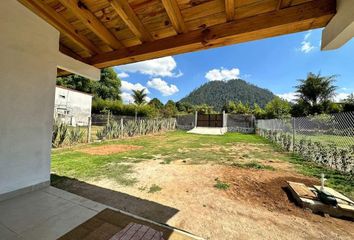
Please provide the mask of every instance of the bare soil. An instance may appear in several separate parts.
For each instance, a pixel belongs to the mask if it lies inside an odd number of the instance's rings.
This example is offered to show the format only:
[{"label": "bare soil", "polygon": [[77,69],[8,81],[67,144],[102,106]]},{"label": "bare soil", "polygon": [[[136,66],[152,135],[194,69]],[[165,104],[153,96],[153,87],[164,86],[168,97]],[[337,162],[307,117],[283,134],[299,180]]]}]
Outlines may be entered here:
[{"label": "bare soil", "polygon": [[[319,184],[318,180],[313,178],[304,176],[295,172],[291,164],[281,161],[268,159],[261,163],[275,167],[277,171],[248,169],[216,164],[188,164],[188,161],[173,161],[169,164],[160,164],[161,155],[154,160],[144,161],[135,164],[133,176],[140,180],[135,186],[122,186],[113,181],[108,179],[86,183],[69,179],[56,186],[91,199],[155,221],[166,223],[172,226],[183,229],[208,239],[224,240],[247,239],[354,239],[354,223],[350,221],[317,215],[296,206],[287,193],[286,184],[287,180],[304,183],[308,185]],[[251,145],[240,144],[238,149],[235,145],[232,150],[239,157],[250,151],[262,151]],[[215,189],[215,178],[230,184],[230,188],[226,190]],[[153,185],[158,185],[162,190],[152,193],[148,189]],[[118,149],[123,147],[118,144]],[[128,149],[125,144],[123,149]],[[187,151],[182,149],[178,151]]]},{"label": "bare soil", "polygon": [[107,145],[95,147],[93,147],[81,149],[78,151],[85,153],[93,155],[106,155],[124,152],[131,151],[143,148],[142,146],[128,145],[120,145],[116,144],[114,145]]}]

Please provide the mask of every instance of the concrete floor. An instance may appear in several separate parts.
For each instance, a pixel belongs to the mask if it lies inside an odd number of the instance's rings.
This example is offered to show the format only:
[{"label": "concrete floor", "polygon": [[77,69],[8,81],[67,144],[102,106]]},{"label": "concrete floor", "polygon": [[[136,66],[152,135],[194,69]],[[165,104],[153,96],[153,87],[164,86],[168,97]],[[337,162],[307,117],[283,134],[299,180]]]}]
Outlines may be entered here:
[{"label": "concrete floor", "polygon": [[207,135],[223,135],[227,132],[227,128],[220,127],[222,128],[214,127],[198,127],[191,129],[188,133],[198,134]]},{"label": "concrete floor", "polygon": [[66,233],[95,215],[99,212],[108,207],[104,205],[62,190],[52,187],[48,187],[43,189],[0,202],[0,240],[47,240],[56,239]]}]

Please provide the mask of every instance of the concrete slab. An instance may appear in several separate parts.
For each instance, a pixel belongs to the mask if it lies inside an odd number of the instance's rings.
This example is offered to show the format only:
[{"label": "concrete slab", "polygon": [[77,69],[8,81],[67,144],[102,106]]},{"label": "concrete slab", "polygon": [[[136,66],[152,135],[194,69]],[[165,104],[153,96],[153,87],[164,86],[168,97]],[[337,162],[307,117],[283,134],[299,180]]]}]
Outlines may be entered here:
[{"label": "concrete slab", "polygon": [[13,232],[4,226],[0,224],[0,239],[13,240],[19,240],[21,239],[19,235]]},{"label": "concrete slab", "polygon": [[197,127],[187,132],[190,133],[196,134],[209,135],[223,135],[227,132],[227,128],[208,127],[207,127]]},{"label": "concrete slab", "polygon": [[42,240],[47,240],[56,239],[81,224],[95,215],[99,212],[108,207],[108,206],[95,202],[65,191],[52,187],[47,188],[29,193],[10,199],[0,202],[0,239],[6,239]]}]

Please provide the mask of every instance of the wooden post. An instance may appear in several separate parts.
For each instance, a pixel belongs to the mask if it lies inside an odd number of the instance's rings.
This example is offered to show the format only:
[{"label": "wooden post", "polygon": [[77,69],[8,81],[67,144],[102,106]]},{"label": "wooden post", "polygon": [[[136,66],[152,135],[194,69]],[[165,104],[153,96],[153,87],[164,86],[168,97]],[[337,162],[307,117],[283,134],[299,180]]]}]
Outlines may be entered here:
[{"label": "wooden post", "polygon": [[110,111],[108,109],[107,118],[107,125],[109,125],[110,119]]},{"label": "wooden post", "polygon": [[124,121],[122,117],[120,122],[121,126],[121,136],[123,139],[124,135]]},{"label": "wooden post", "polygon": [[292,148],[294,154],[295,152],[295,137],[296,133],[295,126],[295,117],[293,117],[292,120],[292,126],[293,130],[292,133],[293,137],[293,141]]},{"label": "wooden post", "polygon": [[87,132],[87,143],[90,143],[91,141],[91,117],[88,117],[88,121]]}]

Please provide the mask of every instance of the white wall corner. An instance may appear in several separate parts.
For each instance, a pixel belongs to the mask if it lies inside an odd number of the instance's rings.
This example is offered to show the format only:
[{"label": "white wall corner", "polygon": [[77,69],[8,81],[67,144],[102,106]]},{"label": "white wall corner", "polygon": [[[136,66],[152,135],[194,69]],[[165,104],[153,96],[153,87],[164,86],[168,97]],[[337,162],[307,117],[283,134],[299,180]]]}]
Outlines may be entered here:
[{"label": "white wall corner", "polygon": [[60,52],[58,52],[57,64],[58,68],[84,77],[93,80],[100,80],[100,69],[97,68],[88,64],[82,62],[64,54]]},{"label": "white wall corner", "polygon": [[354,37],[354,0],[337,0],[337,12],[335,16],[331,20],[322,32],[322,36],[321,49],[324,50],[331,50],[336,49],[342,46]]}]

